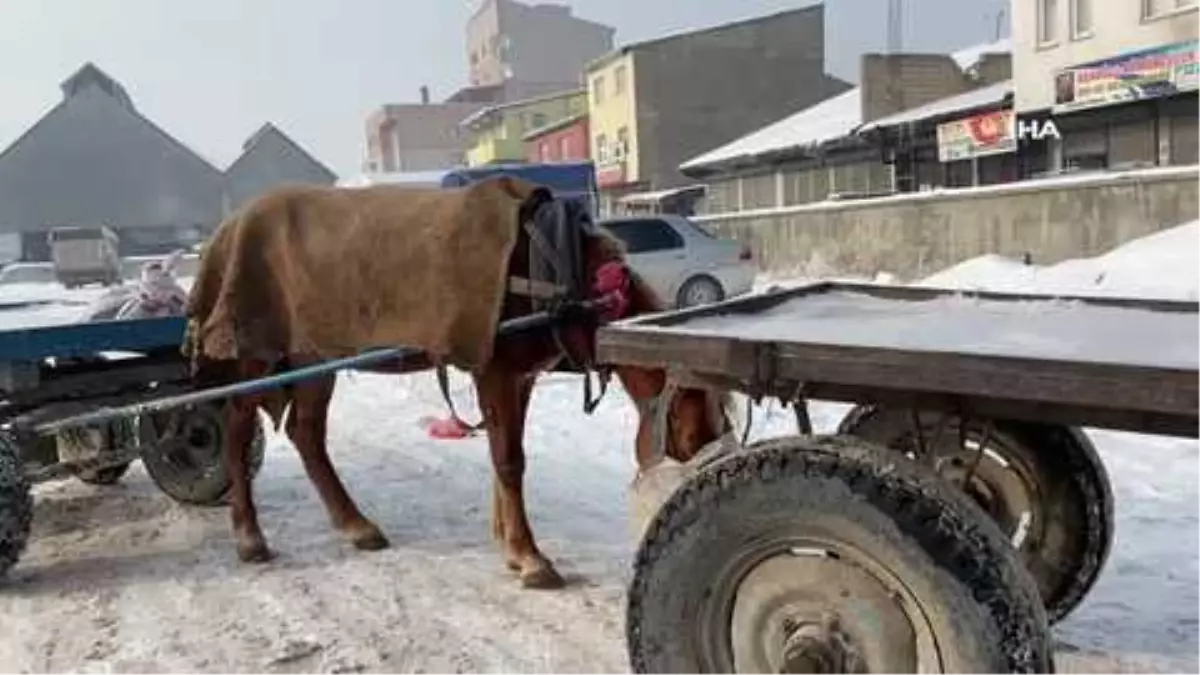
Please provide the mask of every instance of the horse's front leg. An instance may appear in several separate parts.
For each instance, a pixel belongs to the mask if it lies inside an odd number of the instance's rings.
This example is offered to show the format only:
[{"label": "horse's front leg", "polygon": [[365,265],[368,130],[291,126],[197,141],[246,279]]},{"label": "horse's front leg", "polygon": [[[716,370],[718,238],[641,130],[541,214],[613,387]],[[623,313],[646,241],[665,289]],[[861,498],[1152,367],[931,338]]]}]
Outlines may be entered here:
[{"label": "horse's front leg", "polygon": [[523,439],[525,420],[534,382],[531,376],[490,367],[476,377],[478,398],[485,420],[494,472],[494,533],[500,538],[508,566],[519,572],[522,585],[528,588],[559,588],[565,583],[552,564],[538,549],[528,521],[523,496],[523,477],[525,466]]}]

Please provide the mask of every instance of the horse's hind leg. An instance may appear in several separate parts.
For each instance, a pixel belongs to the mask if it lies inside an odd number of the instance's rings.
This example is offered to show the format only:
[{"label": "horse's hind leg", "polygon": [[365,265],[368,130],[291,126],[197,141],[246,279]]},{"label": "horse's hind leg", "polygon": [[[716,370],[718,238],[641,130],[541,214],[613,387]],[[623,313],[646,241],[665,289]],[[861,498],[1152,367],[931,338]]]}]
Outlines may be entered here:
[{"label": "horse's hind leg", "polygon": [[[244,562],[266,562],[275,556],[268,547],[259,525],[252,495],[248,452],[256,433],[256,425],[261,396],[252,395],[236,397],[229,401],[226,411],[226,460],[230,481],[230,498],[231,516],[238,557]],[[242,377],[250,379],[264,375],[269,370],[265,364],[247,362],[240,365]]]},{"label": "horse's hind leg", "polygon": [[292,403],[287,422],[287,433],[301,456],[306,472],[325,505],[333,526],[349,538],[356,548],[363,550],[379,550],[387,547],[389,543],[376,525],[363,516],[338,477],[327,453],[327,426],[328,410],[336,381],[335,377],[325,377],[295,386],[292,393]]},{"label": "horse's hind leg", "polygon": [[488,367],[476,380],[480,406],[485,416],[494,471],[494,498],[493,531],[500,537],[508,566],[519,571],[522,585],[529,588],[556,588],[563,586],[563,580],[549,560],[539,551],[530,528],[523,499],[523,479],[525,460],[523,444],[524,424],[533,384],[532,377]]}]

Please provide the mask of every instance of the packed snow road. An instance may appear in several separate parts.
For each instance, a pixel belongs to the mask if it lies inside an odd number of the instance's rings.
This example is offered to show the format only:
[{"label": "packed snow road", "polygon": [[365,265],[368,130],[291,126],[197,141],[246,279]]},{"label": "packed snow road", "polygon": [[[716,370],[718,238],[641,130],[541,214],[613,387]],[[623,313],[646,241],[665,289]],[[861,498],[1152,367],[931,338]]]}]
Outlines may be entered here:
[{"label": "packed snow road", "polygon": [[[225,510],[182,507],[158,492],[138,467],[117,486],[93,487],[72,480],[36,489],[35,533],[29,550],[0,591],[0,671],[78,671],[89,672],[626,671],[623,641],[623,594],[633,547],[626,518],[632,466],[633,406],[614,390],[591,418],[582,413],[579,381],[547,376],[536,390],[527,433],[527,489],[533,529],[570,584],[562,591],[525,591],[505,568],[490,538],[490,468],[484,439],[433,441],[420,428],[421,417],[445,414],[432,376],[342,375],[329,422],[331,454],[351,492],[391,539],[392,548],[375,554],[355,551],[332,531],[296,455],[282,437],[273,437],[255,488],[264,530],[280,556],[266,567],[237,564]],[[1115,547],[1100,581],[1083,605],[1057,629],[1060,671],[1194,671],[1198,668],[1197,443],[1190,441],[1091,431],[1115,485],[1117,516]],[[965,265],[940,283],[998,286],[1002,263],[989,259]],[[755,437],[792,432],[791,414],[769,405],[755,413]],[[1074,261],[1075,279],[1117,278],[1122,262],[1114,254],[1091,261]],[[1062,290],[1063,281],[1013,281],[1031,269],[1014,267],[1003,274],[1010,287]],[[846,408],[819,404],[813,418],[819,430],[831,430]],[[1195,251],[1195,227],[1157,249],[1178,251],[1182,241]],[[456,378],[454,394],[471,417],[467,381]],[[1182,274],[1195,298],[1195,262]],[[1178,273],[1159,264],[1156,281]],[[50,310],[26,309],[29,323]],[[1139,265],[1154,253],[1140,250]],[[0,326],[16,319],[5,311]]]}]

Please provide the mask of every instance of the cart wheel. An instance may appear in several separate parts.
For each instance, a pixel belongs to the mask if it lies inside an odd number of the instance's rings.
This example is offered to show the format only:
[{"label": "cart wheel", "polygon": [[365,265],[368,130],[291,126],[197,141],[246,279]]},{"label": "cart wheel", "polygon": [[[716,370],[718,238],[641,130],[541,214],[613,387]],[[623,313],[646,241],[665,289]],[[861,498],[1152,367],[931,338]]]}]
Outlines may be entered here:
[{"label": "cart wheel", "polygon": [[[140,426],[144,448],[142,459],[147,472],[162,491],[181,503],[213,506],[225,504],[230,484],[224,457],[225,423],[224,406],[219,403],[207,403],[145,417]],[[265,450],[265,435],[259,422],[250,451],[251,480],[261,467]]]},{"label": "cart wheel", "polygon": [[888,452],[855,439],[790,437],[758,444],[702,469],[668,499],[652,523],[638,551],[627,607],[627,643],[634,672],[1047,672],[1053,669],[1048,625],[1033,582],[999,531],[976,506],[920,465],[896,462]]},{"label": "cart wheel", "polygon": [[917,458],[922,443],[926,450],[922,462],[958,484],[989,513],[1019,551],[1037,583],[1052,624],[1064,618],[1081,603],[1098,578],[1109,553],[1114,529],[1113,500],[1109,478],[1093,445],[1080,430],[1061,426],[1009,421],[993,422],[989,431],[982,421],[967,424],[965,436],[961,436],[960,420],[935,413],[921,413],[919,438],[910,412],[861,406],[850,413],[841,424],[841,433],[852,434]]},{"label": "cart wheel", "polygon": [[33,510],[33,505],[18,446],[8,433],[0,432],[0,579],[16,563],[26,546],[30,532]]}]

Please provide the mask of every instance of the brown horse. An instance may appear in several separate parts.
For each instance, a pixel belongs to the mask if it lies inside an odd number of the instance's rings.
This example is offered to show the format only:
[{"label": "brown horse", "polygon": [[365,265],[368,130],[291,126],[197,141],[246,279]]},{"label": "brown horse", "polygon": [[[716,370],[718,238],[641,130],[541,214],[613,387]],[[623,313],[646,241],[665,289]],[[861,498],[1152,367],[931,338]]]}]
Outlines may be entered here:
[{"label": "brown horse", "polygon": [[[487,434],[494,473],[493,534],[500,540],[506,565],[518,573],[523,586],[541,588],[561,587],[563,580],[537,546],[529,522],[523,497],[523,478],[526,466],[523,440],[526,415],[536,376],[562,360],[575,364],[592,364],[597,321],[578,318],[554,329],[540,329],[498,339],[490,362],[472,375]],[[336,380],[332,375],[291,386],[285,428],[335,527],[362,551],[388,547],[386,536],[359,509],[342,484],[328,456],[326,444],[327,415]],[[258,410],[266,405],[265,393],[232,398],[228,407],[226,441],[232,521],[238,556],[244,561],[266,561],[274,557],[259,526],[248,477],[247,452],[254,433]],[[729,429],[723,408],[724,398],[704,390],[675,388],[669,402],[668,427],[664,438],[668,456],[684,462]],[[618,366],[612,369],[630,396],[639,403],[640,419],[635,445],[640,467],[653,457],[651,428],[656,422],[645,403],[665,392],[665,372]],[[582,232],[574,258],[582,268],[582,278],[591,282],[605,263],[624,263],[621,245],[591,226],[585,211],[567,209]],[[197,379],[244,380],[311,364],[317,360],[297,353],[277,365],[250,359],[208,365]],[[629,271],[626,315],[659,311],[664,306],[636,275]],[[530,278],[532,235],[523,227],[509,261],[510,278]],[[510,290],[505,298],[502,319],[529,315],[539,306],[535,297]],[[377,372],[413,372],[433,368],[432,361],[418,356],[370,370]],[[528,223],[535,215],[522,210],[522,222]]]}]

